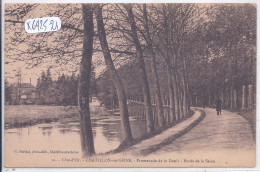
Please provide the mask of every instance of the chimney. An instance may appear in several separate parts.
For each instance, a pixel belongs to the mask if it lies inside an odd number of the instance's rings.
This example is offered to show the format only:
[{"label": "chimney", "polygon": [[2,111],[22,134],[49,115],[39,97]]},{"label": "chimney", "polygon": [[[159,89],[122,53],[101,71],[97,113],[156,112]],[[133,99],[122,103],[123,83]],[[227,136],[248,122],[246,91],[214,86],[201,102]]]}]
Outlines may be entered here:
[{"label": "chimney", "polygon": [[30,79],[30,86],[31,84],[31,77]]}]

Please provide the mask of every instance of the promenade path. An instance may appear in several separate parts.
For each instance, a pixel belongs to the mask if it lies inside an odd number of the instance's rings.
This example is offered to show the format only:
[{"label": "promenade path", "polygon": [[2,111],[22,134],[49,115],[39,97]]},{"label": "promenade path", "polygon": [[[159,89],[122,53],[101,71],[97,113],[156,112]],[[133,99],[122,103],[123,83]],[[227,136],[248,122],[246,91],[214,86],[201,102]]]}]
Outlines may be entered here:
[{"label": "promenade path", "polygon": [[[176,139],[171,143],[150,154],[150,155],[160,157],[171,157],[169,158],[180,160],[179,166],[220,167],[254,167],[256,159],[256,146],[251,127],[247,120],[241,116],[235,113],[229,111],[223,110],[222,115],[216,116],[216,109],[206,108],[205,111],[206,115],[204,119],[187,133]],[[194,163],[195,158],[201,161],[198,164]]]},{"label": "promenade path", "polygon": [[[165,167],[254,167],[256,158],[255,143],[252,130],[250,125],[246,119],[236,113],[224,110],[222,111],[222,115],[217,116],[215,109],[209,108],[205,108],[205,117],[188,132],[172,140],[165,145],[163,144],[158,147],[158,142],[164,142],[166,133],[170,137],[168,129],[158,136],[146,140],[138,144],[123,152],[113,155],[116,157],[132,157],[138,165],[144,166],[142,160],[156,160],[161,159],[164,163],[156,163],[146,164],[156,167],[164,166]],[[174,125],[169,131],[174,131]],[[187,125],[183,123],[179,125],[181,126]],[[152,151],[148,150],[150,146]]]},{"label": "promenade path", "polygon": [[216,116],[216,109],[206,108],[205,111],[206,115],[204,119],[190,131],[182,136],[178,138],[170,144],[162,148],[155,152],[157,154],[162,154],[169,152],[169,151],[183,154],[184,153],[188,153],[195,150],[198,151],[203,151],[222,150],[220,151],[229,150],[237,151],[254,149],[255,145],[255,142],[250,124],[241,116],[235,113],[224,110],[222,111],[222,115]]}]

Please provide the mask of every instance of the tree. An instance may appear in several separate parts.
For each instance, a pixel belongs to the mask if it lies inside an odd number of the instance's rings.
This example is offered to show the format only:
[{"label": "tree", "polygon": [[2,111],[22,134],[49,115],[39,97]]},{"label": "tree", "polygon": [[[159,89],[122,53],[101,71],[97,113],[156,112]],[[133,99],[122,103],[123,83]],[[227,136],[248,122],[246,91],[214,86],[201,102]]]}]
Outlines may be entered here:
[{"label": "tree", "polygon": [[[163,55],[167,66],[167,71],[168,85],[170,104],[170,115],[174,118],[178,120],[181,118],[179,108],[180,103],[179,102],[179,95],[176,95],[180,92],[177,89],[177,81],[176,74],[175,65],[172,65],[172,61],[170,57],[170,48],[169,29],[169,25],[168,18],[166,12],[166,8],[164,4],[163,7],[163,24],[164,34],[163,36],[165,44],[164,44],[166,49],[165,52],[166,53],[162,53],[162,57]],[[176,111],[173,110],[176,109]],[[172,75],[173,73],[173,77]]]},{"label": "tree", "polygon": [[116,70],[112,60],[111,56],[106,37],[102,14],[102,8],[101,6],[97,6],[95,11],[97,24],[98,28],[98,32],[99,38],[103,52],[107,68],[109,71],[110,75],[113,79],[114,85],[116,89],[119,103],[120,112],[121,120],[121,124],[123,136],[123,144],[129,143],[132,139],[132,135],[130,125],[128,111],[127,103],[127,99],[125,91],[124,86],[120,77]]},{"label": "tree", "polygon": [[132,4],[124,4],[124,8],[127,10],[128,16],[128,21],[131,28],[131,36],[133,40],[136,50],[136,55],[138,59],[138,63],[140,70],[141,79],[143,92],[144,96],[144,100],[146,113],[147,133],[153,133],[154,131],[154,123],[153,118],[151,101],[149,85],[145,68],[145,65],[143,55],[143,51],[139,41],[138,38],[137,32],[136,25],[132,9]]},{"label": "tree", "polygon": [[[164,128],[165,126],[165,120],[163,114],[164,114],[163,109],[162,101],[161,96],[161,92],[160,88],[158,75],[156,65],[156,57],[155,53],[153,49],[153,44],[149,29],[149,26],[147,14],[146,4],[143,4],[143,11],[144,25],[146,33],[146,37],[148,49],[150,51],[151,57],[151,66],[154,80],[154,84],[156,97],[157,115],[158,116],[159,126],[160,128]],[[173,113],[169,114],[173,117]],[[173,112],[173,110],[169,110],[172,112]]]},{"label": "tree", "polygon": [[[193,33],[189,34],[190,39],[196,40],[186,48],[185,52],[188,58],[187,63],[188,73],[192,76],[190,80],[192,83],[190,87],[196,93],[196,97],[203,97],[203,92],[205,92],[205,99],[206,105],[210,105],[214,104],[214,100],[218,95],[223,101],[224,107],[233,109],[246,108],[247,104],[247,99],[250,99],[247,94],[248,90],[249,90],[248,85],[255,84],[255,74],[256,46],[256,30],[256,7],[252,4],[241,4],[237,5],[231,4],[224,5],[220,4],[215,4],[207,8],[206,20],[200,23]],[[203,69],[201,73],[198,69]],[[200,90],[202,86],[204,91]],[[197,60],[193,60],[195,56]],[[203,81],[203,85],[200,81]]]},{"label": "tree", "polygon": [[[253,71],[255,71],[255,64],[256,30],[256,6],[249,4],[245,4],[239,5],[218,6],[218,11],[213,22],[214,28],[219,35],[219,39],[212,42],[216,42],[218,46],[218,50],[225,56],[221,59],[226,62],[226,69],[227,73],[225,78],[228,85],[227,89],[229,97],[229,105],[231,109],[237,109],[241,106],[240,97],[237,96],[244,94],[242,90],[243,85],[246,87],[250,85],[255,85],[255,76]],[[252,100],[252,96],[247,98]],[[244,101],[247,99],[243,99]]]},{"label": "tree", "polygon": [[12,93],[14,90],[14,88],[12,84],[9,84],[7,80],[5,78],[5,96],[4,94],[5,98],[4,100],[6,104],[7,102],[8,104],[13,103],[14,100],[12,98]]},{"label": "tree", "polygon": [[81,139],[81,143],[83,151],[85,156],[95,154],[93,138],[91,123],[90,110],[89,102],[90,94],[91,68],[92,57],[93,49],[93,37],[94,33],[93,14],[93,6],[90,4],[82,4],[82,10],[84,23],[83,44],[82,56],[80,69],[80,73],[78,87],[78,105],[80,116]]}]

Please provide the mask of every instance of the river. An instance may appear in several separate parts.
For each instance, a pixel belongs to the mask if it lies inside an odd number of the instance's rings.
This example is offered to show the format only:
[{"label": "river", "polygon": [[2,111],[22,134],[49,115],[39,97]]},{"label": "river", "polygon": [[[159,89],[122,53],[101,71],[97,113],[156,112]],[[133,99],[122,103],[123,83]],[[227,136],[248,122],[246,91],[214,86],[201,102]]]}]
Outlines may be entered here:
[{"label": "river", "polygon": [[[81,147],[80,136],[79,121],[73,118],[69,118],[58,122],[45,123],[21,128],[6,129],[4,133],[5,141],[5,154],[12,156],[13,154],[19,155],[27,152],[22,151],[30,151],[31,154],[33,150],[40,151],[47,151],[49,154],[49,151],[74,151],[79,152],[78,156],[81,156]],[[120,117],[121,116],[107,115],[105,116],[96,116],[92,117],[92,127],[94,139],[94,144],[96,153],[104,153],[117,148],[122,140],[121,132]],[[141,120],[134,117],[130,117],[130,123],[132,131],[133,137],[138,138],[146,133],[146,129],[145,120]]]}]

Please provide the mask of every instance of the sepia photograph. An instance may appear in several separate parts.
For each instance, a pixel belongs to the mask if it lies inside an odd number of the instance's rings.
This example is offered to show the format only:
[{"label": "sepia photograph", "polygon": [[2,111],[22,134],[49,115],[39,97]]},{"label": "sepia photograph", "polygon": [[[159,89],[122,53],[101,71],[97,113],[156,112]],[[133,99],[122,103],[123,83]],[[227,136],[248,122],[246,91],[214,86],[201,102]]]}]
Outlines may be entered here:
[{"label": "sepia photograph", "polygon": [[4,138],[4,168],[18,167],[256,167],[256,61],[257,5],[253,3],[81,3],[5,3],[3,20],[4,34],[4,50],[3,54],[4,72]]}]

